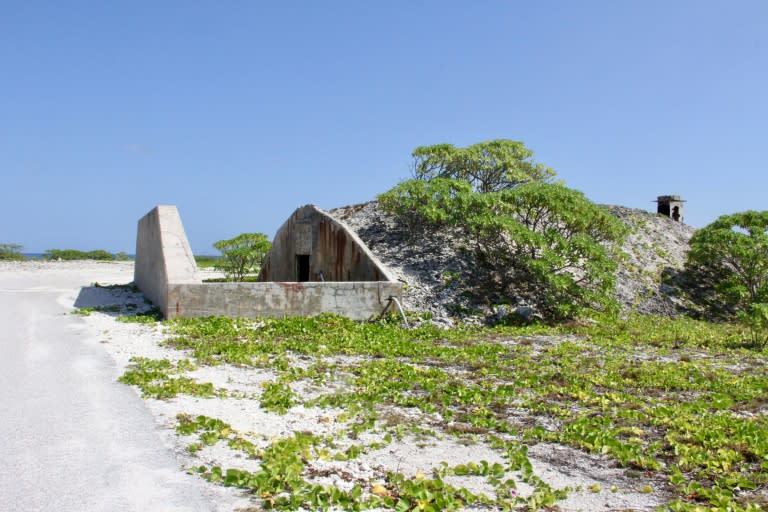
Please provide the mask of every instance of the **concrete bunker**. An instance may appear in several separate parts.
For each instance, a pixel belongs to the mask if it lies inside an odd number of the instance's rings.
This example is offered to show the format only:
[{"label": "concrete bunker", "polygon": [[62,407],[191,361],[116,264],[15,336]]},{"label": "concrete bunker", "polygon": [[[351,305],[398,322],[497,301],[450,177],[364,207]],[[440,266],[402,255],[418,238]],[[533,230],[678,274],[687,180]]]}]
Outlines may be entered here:
[{"label": "concrete bunker", "polygon": [[138,221],[134,282],[147,298],[159,307],[165,318],[219,315],[247,317],[313,316],[328,311],[358,320],[363,320],[378,316],[388,309],[393,301],[401,298],[402,286],[348,227],[314,205],[308,205],[297,209],[278,231],[264,264],[258,282],[203,283],[186,236],[178,211],[175,206],[161,205],[150,211]]},{"label": "concrete bunker", "polygon": [[685,201],[678,195],[663,195],[657,197],[656,204],[657,202],[657,213],[668,217],[677,222],[683,222],[683,204]]},{"label": "concrete bunker", "polygon": [[279,229],[276,234],[271,249],[267,255],[259,277],[259,281],[324,282],[330,281],[337,282],[396,281],[356,234],[345,225],[327,213],[311,204],[297,209]]}]

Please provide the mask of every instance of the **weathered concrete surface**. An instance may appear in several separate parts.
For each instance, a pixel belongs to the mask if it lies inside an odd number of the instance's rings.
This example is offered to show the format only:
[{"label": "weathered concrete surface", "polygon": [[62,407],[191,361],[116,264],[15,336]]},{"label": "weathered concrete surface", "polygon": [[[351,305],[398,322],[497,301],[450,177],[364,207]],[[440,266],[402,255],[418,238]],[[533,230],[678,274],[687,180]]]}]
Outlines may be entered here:
[{"label": "weathered concrete surface", "polygon": [[170,310],[168,316],[193,317],[215,315],[254,317],[312,316],[324,312],[331,312],[356,320],[366,320],[379,316],[390,304],[390,297],[401,298],[402,285],[398,282],[292,282],[236,283],[170,284],[168,292]]},{"label": "weathered concrete surface", "polygon": [[168,303],[167,292],[169,283],[201,283],[194,257],[186,236],[177,208],[170,205],[161,205],[156,207],[138,221],[134,282],[151,301],[168,317]]},{"label": "weathered concrete surface", "polygon": [[[216,315],[254,317],[311,316],[330,311],[353,319],[364,320],[378,316],[390,305],[390,297],[401,298],[402,284],[393,279],[386,268],[381,265],[354,233],[337,221],[314,206],[299,208],[278,232],[276,251],[270,252],[273,269],[278,269],[279,273],[265,272],[272,277],[289,276],[282,282],[238,283],[202,283],[177,210],[174,206],[157,206],[138,222],[135,274],[134,281],[148,299],[158,307],[166,318]],[[296,254],[309,255],[309,272],[324,272],[325,282],[296,282]]]},{"label": "weathered concrete surface", "polygon": [[298,275],[297,257],[301,255],[309,256],[309,281],[397,281],[388,269],[379,261],[354,232],[341,222],[322,210],[313,205],[307,205],[296,210],[277,232],[272,247],[265,260],[259,279],[261,281],[292,282],[304,280]]},{"label": "weathered concrete surface", "polygon": [[663,195],[657,197],[657,213],[668,217],[677,222],[684,222],[684,203],[687,202],[678,195]]}]

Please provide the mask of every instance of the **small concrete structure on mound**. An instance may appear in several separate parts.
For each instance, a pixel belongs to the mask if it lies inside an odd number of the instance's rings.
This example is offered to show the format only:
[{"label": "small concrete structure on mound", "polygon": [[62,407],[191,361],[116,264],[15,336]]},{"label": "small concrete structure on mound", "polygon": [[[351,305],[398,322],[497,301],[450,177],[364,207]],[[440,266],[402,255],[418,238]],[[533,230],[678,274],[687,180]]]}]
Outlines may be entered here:
[{"label": "small concrete structure on mound", "polygon": [[260,282],[236,283],[203,283],[201,279],[176,206],[163,205],[155,208],[138,221],[134,282],[148,299],[152,300],[166,318],[217,315],[247,317],[313,316],[327,311],[358,320],[364,320],[379,316],[390,307],[393,299],[401,299],[402,286],[348,227],[313,205],[299,208],[279,230],[272,249],[267,256]]},{"label": "small concrete structure on mound", "polygon": [[677,222],[684,222],[683,210],[685,201],[678,195],[663,195],[657,197],[656,204],[657,202],[657,213],[668,217]]}]

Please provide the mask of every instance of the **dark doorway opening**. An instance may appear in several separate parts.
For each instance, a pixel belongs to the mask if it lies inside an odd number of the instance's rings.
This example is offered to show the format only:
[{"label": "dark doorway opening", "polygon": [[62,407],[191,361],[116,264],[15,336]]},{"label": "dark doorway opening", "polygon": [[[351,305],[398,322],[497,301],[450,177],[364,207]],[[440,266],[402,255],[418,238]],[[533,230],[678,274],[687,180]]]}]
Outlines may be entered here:
[{"label": "dark doorway opening", "polygon": [[296,255],[297,275],[297,282],[306,282],[310,280],[310,274],[309,255]]},{"label": "dark doorway opening", "polygon": [[659,203],[658,206],[657,213],[669,217],[670,215],[670,205],[667,203]]}]

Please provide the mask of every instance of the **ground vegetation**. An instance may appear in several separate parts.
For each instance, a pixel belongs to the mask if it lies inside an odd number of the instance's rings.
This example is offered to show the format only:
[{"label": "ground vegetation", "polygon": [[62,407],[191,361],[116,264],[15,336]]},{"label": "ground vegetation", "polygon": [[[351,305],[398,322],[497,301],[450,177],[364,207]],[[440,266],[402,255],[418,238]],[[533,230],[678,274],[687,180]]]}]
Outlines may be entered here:
[{"label": "ground vegetation", "polygon": [[[203,458],[195,471],[211,482],[248,490],[260,506],[279,509],[315,508],[421,510],[455,510],[473,506],[493,510],[550,510],[584,494],[625,504],[607,510],[634,509],[640,502],[675,511],[723,510],[758,511],[768,503],[765,489],[768,484],[768,379],[764,354],[744,344],[744,333],[738,325],[643,316],[619,320],[609,316],[589,325],[438,329],[430,323],[411,331],[392,323],[357,323],[331,315],[310,318],[245,320],[221,318],[179,319],[166,324],[173,334],[165,343],[185,354],[177,361],[136,359],[122,381],[140,386],[146,396],[164,400],[180,394],[260,401],[262,409],[279,417],[301,408],[321,408],[326,434],[304,431],[268,440],[233,427],[228,419],[191,413],[178,416],[177,433],[187,441],[189,453]],[[375,458],[400,444],[414,442],[426,454],[434,443],[470,444],[487,458],[443,465],[415,474],[382,468],[360,480],[355,475],[354,460]],[[537,471],[536,455],[557,446],[585,454],[597,468],[616,467],[614,479],[554,488]],[[270,376],[256,392],[195,381],[194,374],[206,367],[250,368]],[[204,463],[206,453],[226,448],[258,463],[252,470]],[[335,486],[326,484],[329,474],[337,478]]]}]

